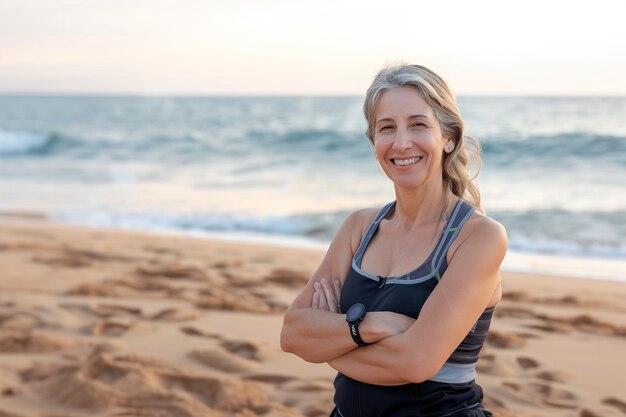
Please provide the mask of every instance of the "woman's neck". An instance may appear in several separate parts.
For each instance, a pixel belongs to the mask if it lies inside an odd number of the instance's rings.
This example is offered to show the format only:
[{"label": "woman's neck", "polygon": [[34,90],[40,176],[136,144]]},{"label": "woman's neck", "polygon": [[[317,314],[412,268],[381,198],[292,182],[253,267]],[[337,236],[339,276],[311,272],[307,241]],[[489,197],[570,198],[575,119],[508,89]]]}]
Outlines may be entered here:
[{"label": "woman's neck", "polygon": [[451,207],[452,197],[451,193],[444,190],[443,181],[416,189],[401,189],[396,186],[396,204],[394,216],[393,216],[397,226],[404,230],[409,230],[418,225],[431,224],[437,224],[446,217],[444,212]]}]

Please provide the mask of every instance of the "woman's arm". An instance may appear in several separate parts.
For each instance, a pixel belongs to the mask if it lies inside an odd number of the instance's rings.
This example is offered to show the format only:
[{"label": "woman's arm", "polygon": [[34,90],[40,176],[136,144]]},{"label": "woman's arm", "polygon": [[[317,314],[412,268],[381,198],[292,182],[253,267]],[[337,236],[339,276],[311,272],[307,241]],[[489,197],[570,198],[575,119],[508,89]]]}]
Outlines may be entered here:
[{"label": "woman's arm", "polygon": [[[285,313],[281,335],[281,347],[284,351],[293,353],[310,362],[321,363],[342,355],[357,347],[350,335],[344,314],[337,313],[337,301],[340,287],[347,274],[363,230],[363,224],[368,224],[375,212],[371,210],[361,210],[350,215],[340,228],[332,242],[322,262],[310,280]],[[369,342],[375,342],[385,335],[377,327],[373,317],[367,318],[360,325],[363,338]],[[319,309],[320,298],[314,308],[316,287],[325,294],[324,302],[328,303],[327,308]],[[334,280],[339,280],[339,287],[332,288]]]},{"label": "woman's arm", "polygon": [[500,281],[499,268],[506,252],[507,240],[505,229],[498,223],[485,216],[475,223],[472,233],[459,246],[454,254],[444,275],[427,300],[414,324],[404,333],[386,338],[373,345],[356,349],[328,362],[333,368],[354,379],[371,384],[386,385],[396,385],[412,382],[418,383],[428,379],[435,375],[469,332],[488,304],[493,293]]}]

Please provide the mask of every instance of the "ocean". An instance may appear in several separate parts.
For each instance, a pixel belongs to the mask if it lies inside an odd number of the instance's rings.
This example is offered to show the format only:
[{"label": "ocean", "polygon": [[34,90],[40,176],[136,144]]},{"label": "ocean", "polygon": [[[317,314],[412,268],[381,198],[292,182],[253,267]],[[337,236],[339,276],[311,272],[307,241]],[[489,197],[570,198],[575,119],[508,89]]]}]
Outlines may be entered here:
[{"label": "ocean", "polygon": [[[99,227],[124,228],[289,244],[326,246],[347,214],[358,208],[380,206],[394,199],[392,184],[379,169],[366,136],[361,97],[204,97],[38,96],[0,95],[0,212],[36,212],[59,222]],[[600,265],[626,262],[626,97],[494,97],[460,96],[459,103],[468,135],[477,138],[482,146],[483,165],[477,178],[487,213],[508,228],[510,259],[529,259],[527,255],[555,256],[560,260],[551,266],[564,270],[568,264]],[[613,268],[609,278],[626,279],[626,269]],[[518,269],[530,268],[528,261],[519,261]]]}]

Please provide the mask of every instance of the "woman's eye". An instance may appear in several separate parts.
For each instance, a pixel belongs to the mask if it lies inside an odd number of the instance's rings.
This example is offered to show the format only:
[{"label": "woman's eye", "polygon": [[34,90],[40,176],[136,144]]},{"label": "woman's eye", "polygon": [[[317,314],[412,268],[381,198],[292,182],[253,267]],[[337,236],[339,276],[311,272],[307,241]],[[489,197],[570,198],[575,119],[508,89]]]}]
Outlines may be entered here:
[{"label": "woman's eye", "polygon": [[414,125],[413,123],[413,127],[426,126],[424,123],[415,123]]},{"label": "woman's eye", "polygon": [[392,126],[388,125],[386,126],[384,126],[380,128],[380,132],[381,131],[392,129]]}]

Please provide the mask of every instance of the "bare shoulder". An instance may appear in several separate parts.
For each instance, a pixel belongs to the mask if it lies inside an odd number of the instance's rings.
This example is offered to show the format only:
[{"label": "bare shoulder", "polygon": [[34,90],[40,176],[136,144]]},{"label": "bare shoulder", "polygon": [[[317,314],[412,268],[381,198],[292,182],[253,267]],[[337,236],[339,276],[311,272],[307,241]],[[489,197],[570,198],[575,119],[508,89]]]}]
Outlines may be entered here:
[{"label": "bare shoulder", "polygon": [[506,229],[502,224],[488,216],[476,210],[467,221],[461,230],[449,253],[450,257],[453,257],[454,253],[461,247],[473,246],[482,250],[494,253],[496,258],[502,259],[506,253],[508,242],[508,238]]},{"label": "bare shoulder", "polygon": [[477,235],[486,238],[494,239],[501,243],[507,243],[507,233],[505,227],[500,223],[488,216],[477,211],[475,211],[467,222],[467,232],[473,236]]},{"label": "bare shoulder", "polygon": [[352,212],[346,219],[340,230],[340,233],[344,233],[346,238],[350,240],[353,252],[355,252],[365,231],[369,225],[381,208],[364,208]]},{"label": "bare shoulder", "polygon": [[365,208],[354,211],[350,215],[353,220],[355,228],[357,228],[363,231],[367,228],[376,215],[379,213],[382,208]]}]

